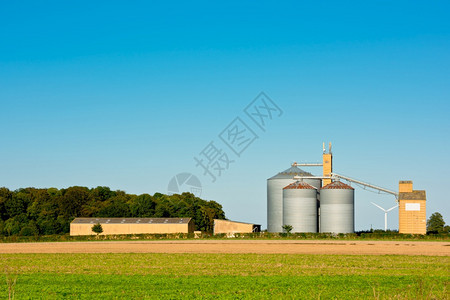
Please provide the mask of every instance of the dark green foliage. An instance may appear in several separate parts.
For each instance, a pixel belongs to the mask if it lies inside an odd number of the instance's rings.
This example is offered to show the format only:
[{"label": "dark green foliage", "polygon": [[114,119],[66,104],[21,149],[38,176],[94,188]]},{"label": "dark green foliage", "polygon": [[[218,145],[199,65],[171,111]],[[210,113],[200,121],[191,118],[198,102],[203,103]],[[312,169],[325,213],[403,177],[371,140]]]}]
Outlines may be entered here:
[{"label": "dark green foliage", "polygon": [[40,233],[43,235],[51,235],[56,234],[59,232],[61,232],[60,228],[60,224],[56,221],[58,220],[48,219],[44,219],[42,220],[38,219],[39,229],[40,227]]},{"label": "dark green foliage", "polygon": [[123,191],[112,191],[107,187],[98,187],[91,189],[84,187],[75,186],[59,190],[55,188],[44,189],[28,188],[11,191],[6,188],[0,188],[0,236],[28,236],[66,234],[70,232],[70,222],[76,217],[188,217],[193,218],[196,225],[196,230],[211,232],[213,228],[213,219],[226,219],[221,205],[214,201],[203,200],[189,193],[177,194],[170,196],[158,193],[152,196],[148,194],[136,195],[128,194]]},{"label": "dark green foliage", "polygon": [[88,188],[75,186],[67,189],[68,190],[63,190],[63,195],[59,203],[61,208],[60,211],[62,215],[72,217],[76,217],[81,215],[82,208],[89,200],[90,193]]},{"label": "dark green foliage", "polygon": [[14,195],[5,202],[6,212],[9,217],[14,217],[19,215],[25,213],[28,206],[31,201],[29,192],[25,189],[22,189],[12,194]]},{"label": "dark green foliage", "polygon": [[293,228],[293,226],[291,225],[283,225],[282,227],[284,232],[288,234],[290,234]]},{"label": "dark green foliage", "polygon": [[39,231],[36,222],[32,220],[26,226],[22,227],[22,228],[19,233],[20,236],[35,236],[39,235]]},{"label": "dark green foliage", "polygon": [[130,210],[128,202],[127,204],[127,199],[125,196],[121,195],[117,195],[107,200],[102,204],[103,208],[101,209],[96,213],[94,213],[94,216],[99,217],[130,217]]},{"label": "dark green foliage", "polygon": [[1,220],[5,220],[9,218],[6,208],[6,205],[12,197],[13,193],[6,188],[2,187],[4,188],[0,188],[0,218]]},{"label": "dark green foliage", "polygon": [[7,220],[6,221],[4,225],[4,234],[5,232],[8,236],[13,235],[18,235],[20,231],[20,222],[15,218],[11,218]]},{"label": "dark green foliage", "polygon": [[438,212],[434,212],[427,221],[427,233],[434,233],[434,234],[438,233],[442,233],[444,232],[445,222],[442,215]]},{"label": "dark green foliage", "polygon": [[149,194],[142,194],[134,199],[130,206],[131,214],[134,216],[146,217],[150,217],[155,215],[155,211],[156,203]]},{"label": "dark green foliage", "polygon": [[102,225],[98,223],[92,226],[92,231],[97,234],[97,235],[102,233],[103,231]]}]

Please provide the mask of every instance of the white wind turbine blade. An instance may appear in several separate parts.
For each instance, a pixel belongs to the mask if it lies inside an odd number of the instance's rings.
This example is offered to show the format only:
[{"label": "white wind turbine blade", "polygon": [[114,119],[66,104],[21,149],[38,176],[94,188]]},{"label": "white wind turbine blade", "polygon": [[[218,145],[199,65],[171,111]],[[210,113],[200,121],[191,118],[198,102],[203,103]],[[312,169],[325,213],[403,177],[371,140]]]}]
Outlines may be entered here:
[{"label": "white wind turbine blade", "polygon": [[372,202],[371,203],[385,212],[386,212],[386,210],[380,206]]},{"label": "white wind turbine blade", "polygon": [[388,212],[398,207],[398,205],[395,206],[385,211]]}]

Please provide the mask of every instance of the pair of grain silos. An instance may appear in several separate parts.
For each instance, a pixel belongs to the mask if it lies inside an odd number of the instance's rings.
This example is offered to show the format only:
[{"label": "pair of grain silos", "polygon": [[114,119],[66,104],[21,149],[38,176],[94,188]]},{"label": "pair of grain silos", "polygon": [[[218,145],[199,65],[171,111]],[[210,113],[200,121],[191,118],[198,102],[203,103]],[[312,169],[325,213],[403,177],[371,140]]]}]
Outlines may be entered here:
[{"label": "pair of grain silos", "polygon": [[324,150],[323,161],[323,176],[315,176],[298,168],[295,162],[291,168],[281,172],[267,180],[267,210],[268,232],[283,232],[283,225],[291,225],[293,233],[309,232],[354,233],[354,189],[348,185],[338,181],[333,182],[331,178],[332,166],[331,148],[328,154]]}]

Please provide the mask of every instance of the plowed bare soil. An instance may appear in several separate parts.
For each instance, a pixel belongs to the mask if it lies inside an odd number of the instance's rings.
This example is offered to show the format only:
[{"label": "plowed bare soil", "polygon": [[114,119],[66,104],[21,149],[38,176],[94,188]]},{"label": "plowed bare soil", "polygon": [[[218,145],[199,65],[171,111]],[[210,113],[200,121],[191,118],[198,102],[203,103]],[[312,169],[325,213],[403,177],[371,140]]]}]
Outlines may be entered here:
[{"label": "plowed bare soil", "polygon": [[270,254],[333,254],[356,255],[416,255],[439,256],[450,256],[450,242],[391,241],[342,241],[308,240],[303,241],[289,240],[183,240],[181,241],[128,241],[106,242],[70,242],[26,243],[8,243],[0,244],[0,253],[247,253]]}]

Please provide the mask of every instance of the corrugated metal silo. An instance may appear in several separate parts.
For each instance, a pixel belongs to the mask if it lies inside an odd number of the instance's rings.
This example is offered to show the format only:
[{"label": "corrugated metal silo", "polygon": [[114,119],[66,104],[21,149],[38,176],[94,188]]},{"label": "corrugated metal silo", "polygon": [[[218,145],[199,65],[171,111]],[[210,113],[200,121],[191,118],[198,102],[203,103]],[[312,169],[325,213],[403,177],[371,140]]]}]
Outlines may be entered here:
[{"label": "corrugated metal silo", "polygon": [[[318,190],[322,187],[322,180],[320,179],[300,179],[303,181],[309,184],[314,187]],[[307,175],[302,175],[305,176]]]},{"label": "corrugated metal silo", "polygon": [[335,181],[323,187],[320,191],[320,232],[345,233],[354,233],[354,189],[350,186],[339,181]]},{"label": "corrugated metal silo", "polygon": [[[295,176],[312,176],[312,174],[306,172],[295,166],[293,166],[286,170],[281,172],[267,180],[267,224],[269,232],[282,232],[283,218],[283,188],[292,183],[296,181],[292,178]],[[317,185],[317,181],[315,178],[313,184],[314,182],[313,186]],[[305,182],[309,182],[305,180]]]},{"label": "corrugated metal silo", "polygon": [[283,225],[290,225],[293,227],[292,232],[317,232],[317,189],[311,185],[303,181],[298,181],[286,186],[283,190]]}]

